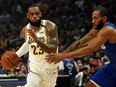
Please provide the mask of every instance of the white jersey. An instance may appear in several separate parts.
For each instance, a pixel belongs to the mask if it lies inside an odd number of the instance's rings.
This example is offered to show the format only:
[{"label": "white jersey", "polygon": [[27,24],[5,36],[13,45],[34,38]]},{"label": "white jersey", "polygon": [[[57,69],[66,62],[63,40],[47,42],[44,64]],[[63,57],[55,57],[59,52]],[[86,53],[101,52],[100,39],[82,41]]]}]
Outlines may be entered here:
[{"label": "white jersey", "polygon": [[[30,38],[32,37],[27,34],[26,35],[26,41],[29,45],[29,59],[30,63],[33,63],[38,65],[36,66],[46,69],[54,69],[58,67],[58,64],[54,64],[56,65],[52,64],[54,63],[50,64],[45,61],[45,56],[49,54],[47,53],[43,50],[41,48],[36,42],[33,42],[32,38]],[[47,43],[47,38],[46,29],[47,28],[43,27],[46,26],[46,20],[42,20],[41,23],[43,25],[42,27],[41,25],[39,30],[38,28],[38,31],[35,32],[38,38],[40,39],[45,43]],[[26,29],[31,29],[31,28],[30,24],[27,24]]]}]

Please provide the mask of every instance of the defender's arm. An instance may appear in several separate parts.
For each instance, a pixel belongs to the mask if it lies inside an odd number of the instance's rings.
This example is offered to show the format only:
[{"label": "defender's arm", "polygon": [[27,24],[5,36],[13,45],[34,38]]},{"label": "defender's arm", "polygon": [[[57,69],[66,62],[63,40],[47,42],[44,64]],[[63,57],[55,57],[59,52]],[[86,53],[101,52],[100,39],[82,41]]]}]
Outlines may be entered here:
[{"label": "defender's arm", "polygon": [[88,42],[96,36],[97,32],[95,29],[91,29],[91,31],[79,40],[76,41],[72,44],[66,49],[61,53],[63,53],[73,51],[83,46],[88,44]]},{"label": "defender's arm", "polygon": [[98,34],[95,38],[91,40],[87,46],[79,49],[75,51],[67,53],[67,55],[67,57],[66,55],[65,53],[64,56],[65,54],[66,58],[73,58],[85,56],[89,54],[94,51],[100,47],[108,40],[109,40],[109,39],[112,35],[114,31],[115,30],[110,28],[112,27],[108,27],[108,26],[100,30]]}]

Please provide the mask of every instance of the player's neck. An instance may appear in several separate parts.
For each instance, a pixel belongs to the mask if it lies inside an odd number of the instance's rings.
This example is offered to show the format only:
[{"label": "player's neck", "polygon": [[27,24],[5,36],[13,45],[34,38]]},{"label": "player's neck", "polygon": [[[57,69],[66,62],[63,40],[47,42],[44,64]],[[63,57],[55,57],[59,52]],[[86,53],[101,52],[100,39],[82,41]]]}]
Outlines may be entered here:
[{"label": "player's neck", "polygon": [[35,22],[35,23],[29,20],[31,28],[35,31],[36,31],[40,28],[41,24],[41,19],[37,22]]},{"label": "player's neck", "polygon": [[39,30],[40,26],[32,26],[31,24],[31,27],[35,32]]},{"label": "player's neck", "polygon": [[39,30],[41,25],[41,20],[40,20],[38,25],[35,26],[30,23],[32,29],[35,31]]}]

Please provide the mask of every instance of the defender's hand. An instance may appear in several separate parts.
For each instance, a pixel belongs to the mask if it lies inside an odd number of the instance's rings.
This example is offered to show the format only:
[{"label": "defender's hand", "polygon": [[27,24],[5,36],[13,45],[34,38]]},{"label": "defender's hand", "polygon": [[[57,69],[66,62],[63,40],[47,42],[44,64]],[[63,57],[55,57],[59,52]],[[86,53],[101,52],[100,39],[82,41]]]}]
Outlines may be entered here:
[{"label": "defender's hand", "polygon": [[60,61],[64,59],[63,55],[60,53],[53,53],[55,54],[50,54],[46,56],[45,60],[49,63],[55,63],[55,64],[60,62]]}]

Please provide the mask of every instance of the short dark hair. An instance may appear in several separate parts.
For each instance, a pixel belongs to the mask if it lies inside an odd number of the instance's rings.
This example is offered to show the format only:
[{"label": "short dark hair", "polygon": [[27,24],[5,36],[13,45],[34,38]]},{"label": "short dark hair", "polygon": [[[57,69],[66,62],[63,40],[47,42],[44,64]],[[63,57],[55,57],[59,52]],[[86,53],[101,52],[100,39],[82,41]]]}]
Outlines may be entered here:
[{"label": "short dark hair", "polygon": [[38,5],[36,4],[31,4],[28,8],[27,13],[29,9],[29,8],[34,7],[38,7],[40,9]]},{"label": "short dark hair", "polygon": [[108,10],[104,7],[97,7],[93,10],[95,11],[99,11],[101,16],[106,16],[108,18],[109,17]]}]

